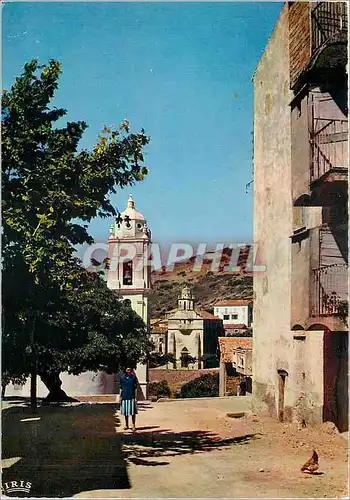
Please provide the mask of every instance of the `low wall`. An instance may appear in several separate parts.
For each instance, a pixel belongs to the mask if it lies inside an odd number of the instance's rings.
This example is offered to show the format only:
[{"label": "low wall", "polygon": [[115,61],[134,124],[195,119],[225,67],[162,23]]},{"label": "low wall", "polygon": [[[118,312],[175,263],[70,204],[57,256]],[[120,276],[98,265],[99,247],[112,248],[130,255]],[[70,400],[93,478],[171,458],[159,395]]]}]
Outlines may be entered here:
[{"label": "low wall", "polygon": [[164,380],[168,382],[170,388],[173,393],[178,391],[184,384],[194,379],[199,377],[204,374],[212,374],[219,373],[219,368],[210,369],[192,370],[184,370],[160,369],[150,369],[149,374],[149,383],[158,382]]}]

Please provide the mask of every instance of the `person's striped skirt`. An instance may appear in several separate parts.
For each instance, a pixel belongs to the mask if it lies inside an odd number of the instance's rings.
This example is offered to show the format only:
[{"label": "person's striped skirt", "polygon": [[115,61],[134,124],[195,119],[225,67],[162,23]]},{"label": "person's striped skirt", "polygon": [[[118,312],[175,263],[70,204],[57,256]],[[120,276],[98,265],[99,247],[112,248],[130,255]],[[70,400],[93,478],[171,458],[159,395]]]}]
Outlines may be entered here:
[{"label": "person's striped skirt", "polygon": [[127,400],[123,399],[121,403],[121,415],[126,416],[130,416],[134,415],[138,413],[136,400],[135,399]]}]

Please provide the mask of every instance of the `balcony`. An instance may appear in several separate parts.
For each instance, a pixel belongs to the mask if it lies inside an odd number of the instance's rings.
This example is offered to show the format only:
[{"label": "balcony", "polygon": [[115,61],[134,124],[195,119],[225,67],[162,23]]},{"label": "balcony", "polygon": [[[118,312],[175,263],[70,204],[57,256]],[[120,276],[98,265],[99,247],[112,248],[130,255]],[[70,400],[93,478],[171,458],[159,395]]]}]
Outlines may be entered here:
[{"label": "balcony", "polygon": [[[317,2],[311,9],[311,31],[312,55],[314,55],[334,44],[338,44],[340,43],[344,45],[344,54],[346,54],[347,36],[347,8],[345,2]],[[336,55],[332,52],[329,52],[329,55]],[[339,53],[337,59],[339,59]]]},{"label": "balcony", "polygon": [[348,121],[339,119],[315,118],[314,125],[310,135],[310,142],[312,150],[312,159],[310,169],[310,180],[311,184],[326,175],[334,173],[340,179],[344,174],[347,178],[348,152]]},{"label": "balcony", "polygon": [[309,111],[310,115],[309,122],[310,164],[310,187],[313,192],[314,199],[321,205],[332,205],[342,194],[346,197],[347,190],[348,170],[348,123],[346,112],[337,100],[341,93],[335,96],[328,93],[323,93],[314,91],[310,93],[309,102]]},{"label": "balcony", "polygon": [[348,266],[345,264],[334,264],[315,269],[312,272],[312,287],[313,289],[311,295],[311,317],[323,317],[336,316],[340,314],[342,305],[343,303],[348,301]]},{"label": "balcony", "polygon": [[289,3],[289,41],[290,63],[290,80],[291,88],[297,94],[306,85],[313,83],[337,82],[341,78],[347,80],[346,70],[347,60],[347,37],[348,27],[346,2],[306,2],[296,1]]}]

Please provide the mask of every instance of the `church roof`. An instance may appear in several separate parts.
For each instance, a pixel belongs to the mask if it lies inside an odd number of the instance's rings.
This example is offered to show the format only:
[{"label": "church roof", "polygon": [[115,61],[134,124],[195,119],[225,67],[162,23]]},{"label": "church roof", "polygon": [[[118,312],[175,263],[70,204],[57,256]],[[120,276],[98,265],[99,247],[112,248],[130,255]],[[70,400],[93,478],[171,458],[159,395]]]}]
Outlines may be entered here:
[{"label": "church roof", "polygon": [[168,329],[167,325],[154,325],[156,326],[152,326],[151,331],[152,334],[163,334],[167,333]]},{"label": "church roof", "polygon": [[145,220],[145,218],[142,213],[139,212],[135,210],[135,204],[133,199],[131,195],[129,195],[129,199],[128,200],[126,209],[122,212],[121,213],[122,218],[123,216],[127,216],[132,220]]},{"label": "church roof", "polygon": [[215,316],[212,314],[208,312],[203,310],[198,310],[200,311],[196,311],[203,319],[216,320],[222,321],[221,320],[219,317]]},{"label": "church roof", "polygon": [[168,329],[168,320],[163,318],[151,320],[151,333],[154,334],[162,334],[167,333]]},{"label": "church roof", "polygon": [[[173,318],[170,314],[167,318],[163,318],[159,319],[151,320],[151,325],[152,333],[165,333],[168,329],[168,318],[173,319],[182,319],[180,318]],[[220,321],[222,320],[218,317],[206,311],[202,310],[194,310],[195,313],[200,316],[201,319],[211,320],[216,321]],[[170,312],[175,313],[179,311],[180,310],[176,309]]]}]

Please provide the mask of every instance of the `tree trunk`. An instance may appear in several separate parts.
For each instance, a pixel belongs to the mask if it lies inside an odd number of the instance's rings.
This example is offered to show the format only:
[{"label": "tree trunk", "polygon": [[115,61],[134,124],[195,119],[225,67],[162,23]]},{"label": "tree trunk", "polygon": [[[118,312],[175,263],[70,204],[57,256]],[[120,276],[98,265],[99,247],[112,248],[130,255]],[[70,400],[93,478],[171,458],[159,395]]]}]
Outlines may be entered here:
[{"label": "tree trunk", "polygon": [[67,395],[66,392],[61,389],[62,382],[60,379],[59,372],[44,372],[39,374],[42,381],[45,385],[49,391],[49,393],[43,402],[78,402],[78,400]]},{"label": "tree trunk", "polygon": [[3,399],[5,396],[6,386],[4,383],[1,388],[1,398]]},{"label": "tree trunk", "polygon": [[37,409],[37,373],[35,369],[31,372],[30,387],[30,400],[32,412],[36,413]]}]

